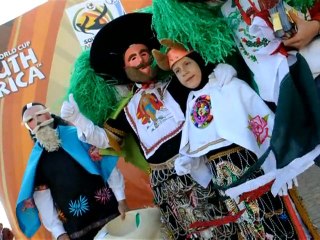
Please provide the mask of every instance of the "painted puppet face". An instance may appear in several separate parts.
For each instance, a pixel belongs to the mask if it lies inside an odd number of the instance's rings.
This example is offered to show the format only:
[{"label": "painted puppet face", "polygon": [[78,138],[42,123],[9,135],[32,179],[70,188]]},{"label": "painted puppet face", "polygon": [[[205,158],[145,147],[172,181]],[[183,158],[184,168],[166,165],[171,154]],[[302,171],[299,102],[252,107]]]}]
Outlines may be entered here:
[{"label": "painted puppet face", "polygon": [[145,82],[151,80],[155,77],[155,72],[152,68],[151,66],[152,60],[153,59],[147,46],[143,44],[132,44],[126,51],[124,55],[125,70],[129,79],[135,82]]},{"label": "painted puppet face", "polygon": [[23,117],[23,121],[28,129],[33,131],[37,126],[46,121],[51,119],[52,118],[51,115],[48,110],[44,106],[38,105],[36,105],[29,108],[24,112]]},{"label": "painted puppet face", "polygon": [[184,57],[178,61],[173,65],[172,69],[175,74],[182,85],[188,88],[193,89],[199,86],[201,82],[202,76],[201,70],[198,64],[192,59],[188,57]]},{"label": "painted puppet face", "polygon": [[43,106],[39,105],[34,105],[26,110],[23,115],[23,121],[25,125],[31,132],[37,140],[41,146],[49,152],[52,152],[58,150],[61,144],[57,131],[53,127],[53,122],[54,120],[51,115],[48,109]]}]

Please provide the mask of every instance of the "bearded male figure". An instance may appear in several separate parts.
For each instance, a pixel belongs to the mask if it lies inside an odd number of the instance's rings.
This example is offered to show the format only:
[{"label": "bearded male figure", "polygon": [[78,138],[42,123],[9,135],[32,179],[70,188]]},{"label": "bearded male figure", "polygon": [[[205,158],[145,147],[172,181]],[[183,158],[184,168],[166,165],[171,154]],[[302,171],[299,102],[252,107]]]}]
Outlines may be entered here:
[{"label": "bearded male figure", "polygon": [[[78,129],[80,137],[89,143],[100,148],[114,147],[114,141],[121,142],[126,135],[132,134],[139,146],[138,150],[145,158],[151,171],[150,178],[150,183],[154,197],[155,204],[160,208],[161,218],[161,231],[164,239],[185,239],[191,236],[200,239],[218,239],[221,232],[231,235],[235,232],[231,225],[207,229],[200,232],[189,227],[192,222],[213,219],[221,216],[228,210],[222,206],[218,211],[214,206],[218,201],[216,192],[210,184],[210,174],[205,173],[201,175],[205,180],[200,183],[192,178],[190,174],[179,177],[174,169],[174,163],[179,156],[179,149],[181,138],[181,131],[185,118],[184,114],[189,90],[183,87],[174,79],[160,80],[160,72],[155,69],[151,52],[152,49],[159,49],[160,45],[151,27],[152,14],[142,13],[130,13],[119,17],[106,24],[96,35],[90,50],[90,66],[94,72],[110,85],[115,83],[122,84],[134,84],[133,93],[128,102],[119,109],[117,117],[105,119],[102,124],[104,128],[96,126],[79,111],[84,104],[84,99],[93,96],[83,96],[84,91],[68,91],[74,94],[75,102],[70,100],[63,103],[61,111],[61,117],[73,123]],[[106,106],[101,106],[101,99],[86,105],[92,108],[99,106],[106,108]],[[157,121],[147,121],[144,117],[145,113],[152,114],[152,118]],[[80,79],[79,83],[93,79],[86,76]],[[102,98],[109,98],[107,91]],[[75,69],[75,76],[79,70]],[[144,96],[149,96],[148,100]]]},{"label": "bearded male figure", "polygon": [[35,140],[36,140],[26,168],[17,202],[16,213],[20,228],[25,235],[30,239],[40,226],[38,211],[41,217],[41,222],[52,235],[59,240],[72,239],[92,239],[104,224],[121,214],[124,218],[127,207],[125,198],[123,177],[116,167],[117,157],[104,156],[98,159],[89,154],[93,151],[91,146],[78,140],[77,131],[75,127],[69,125],[59,117],[50,114],[47,108],[42,103],[29,103],[22,108],[22,118],[25,125]]}]

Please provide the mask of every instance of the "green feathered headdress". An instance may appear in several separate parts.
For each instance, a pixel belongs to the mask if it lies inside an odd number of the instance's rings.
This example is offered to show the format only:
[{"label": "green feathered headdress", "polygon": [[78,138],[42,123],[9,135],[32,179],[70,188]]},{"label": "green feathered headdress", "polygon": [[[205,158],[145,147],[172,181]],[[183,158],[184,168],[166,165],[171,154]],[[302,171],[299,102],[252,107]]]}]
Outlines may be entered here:
[{"label": "green feathered headdress", "polygon": [[188,50],[192,49],[198,52],[206,62],[213,62],[211,63],[223,62],[226,57],[232,53],[235,45],[232,35],[232,29],[228,27],[227,21],[221,14],[219,6],[213,7],[209,7],[207,4],[199,2],[180,2],[177,0],[153,0],[152,7],[153,10],[152,25],[157,34],[157,39],[162,39],[166,38],[183,44]]},{"label": "green feathered headdress", "polygon": [[82,114],[83,114],[97,125],[102,126],[105,121],[111,114],[114,111],[117,104],[120,99],[120,96],[117,91],[114,85],[108,83],[101,77],[96,74],[90,65],[90,49],[82,52],[75,62],[72,74],[70,80],[70,85],[68,89],[68,94],[73,93],[75,101],[76,101]]}]

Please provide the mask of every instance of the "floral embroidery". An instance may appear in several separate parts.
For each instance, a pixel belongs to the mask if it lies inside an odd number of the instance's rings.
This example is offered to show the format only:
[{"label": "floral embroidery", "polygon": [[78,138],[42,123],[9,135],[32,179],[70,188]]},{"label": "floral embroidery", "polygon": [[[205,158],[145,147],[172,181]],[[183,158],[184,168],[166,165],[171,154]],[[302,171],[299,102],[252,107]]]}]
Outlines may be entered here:
[{"label": "floral embroidery", "polygon": [[103,188],[102,188],[96,191],[95,196],[94,196],[97,201],[103,204],[104,204],[109,201],[112,195],[111,196],[111,192],[109,188],[105,187]]},{"label": "floral embroidery", "polygon": [[99,148],[95,147],[96,146],[91,146],[89,150],[89,154],[90,158],[94,161],[99,161],[103,158],[102,157],[99,152]]},{"label": "floral embroidery", "polygon": [[249,125],[248,127],[252,132],[255,136],[259,147],[265,141],[267,137],[271,137],[267,134],[269,134],[269,129],[267,124],[269,115],[262,117],[258,115],[254,117],[253,118],[250,114],[249,117]]},{"label": "floral embroidery", "polygon": [[[245,28],[242,27],[238,29],[239,33],[242,32],[244,36],[245,37],[241,37],[241,41],[246,44],[246,46],[250,47],[251,48],[259,48],[269,46],[267,45],[271,42],[268,39],[263,37],[262,40],[260,37],[256,37],[249,34],[249,27],[247,26],[245,26]],[[257,50],[252,50],[255,51]]]},{"label": "floral embroidery", "polygon": [[[259,37],[254,41],[252,41],[245,38],[241,38],[241,41],[247,45],[249,47],[261,47],[261,46],[265,47],[271,42],[268,39],[264,38],[262,38],[262,41]],[[254,50],[252,51],[257,51],[255,50]]]},{"label": "floral embroidery", "polygon": [[195,102],[190,115],[191,119],[191,122],[198,128],[206,128],[213,119],[213,115],[211,113],[211,105],[210,96],[208,95],[203,95],[199,97],[198,97]]},{"label": "floral embroidery", "polygon": [[240,13],[236,7],[235,10],[229,14],[228,18],[230,27],[232,28],[239,39],[238,44],[239,49],[242,53],[245,56],[251,61],[255,63],[257,62],[257,58],[253,54],[260,48],[267,47],[270,42],[271,41],[266,38],[257,37],[249,34],[249,25],[245,23],[243,17]]},{"label": "floral embroidery", "polygon": [[74,214],[72,215],[75,216],[82,216],[82,214],[88,211],[89,211],[89,207],[87,198],[80,195],[79,200],[72,201],[72,200],[70,201],[69,206],[70,213]]},{"label": "floral embroidery", "polygon": [[258,62],[256,56],[255,56],[251,54],[247,51],[245,49],[241,43],[239,43],[239,50],[242,51],[242,52],[247,58],[253,62]]},{"label": "floral embroidery", "polygon": [[249,28],[247,24],[245,27],[239,27],[238,31],[243,33],[243,35],[247,38],[243,38],[247,40],[248,39],[250,39],[250,41],[254,39],[254,36],[250,35],[249,32]]}]

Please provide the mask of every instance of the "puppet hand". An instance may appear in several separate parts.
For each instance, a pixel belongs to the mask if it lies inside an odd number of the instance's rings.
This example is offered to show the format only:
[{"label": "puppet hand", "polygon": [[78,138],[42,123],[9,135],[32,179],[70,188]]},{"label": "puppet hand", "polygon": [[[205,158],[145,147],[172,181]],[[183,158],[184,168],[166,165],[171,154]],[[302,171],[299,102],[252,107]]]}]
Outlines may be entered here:
[{"label": "puppet hand", "polygon": [[124,220],[125,218],[126,212],[129,211],[129,208],[127,204],[125,199],[118,202],[118,209],[120,213],[121,219]]},{"label": "puppet hand", "polygon": [[190,173],[192,168],[192,163],[193,159],[191,157],[185,156],[181,156],[176,159],[174,165],[175,163],[175,168],[177,175],[181,176]]},{"label": "puppet hand", "polygon": [[227,64],[218,64],[214,70],[214,74],[218,82],[218,84],[221,88],[222,87],[226,84],[228,84],[235,76],[236,78],[237,73],[236,71],[231,65]]},{"label": "puppet hand", "polygon": [[69,101],[64,101],[61,110],[61,117],[67,121],[68,121],[74,124],[77,120],[80,114],[78,106],[74,99],[73,94],[69,94]]},{"label": "puppet hand", "polygon": [[297,178],[295,178],[288,181],[288,182],[283,185],[278,194],[279,196],[283,196],[288,195],[288,189],[292,189],[294,185],[295,186],[298,186],[298,183]]}]

